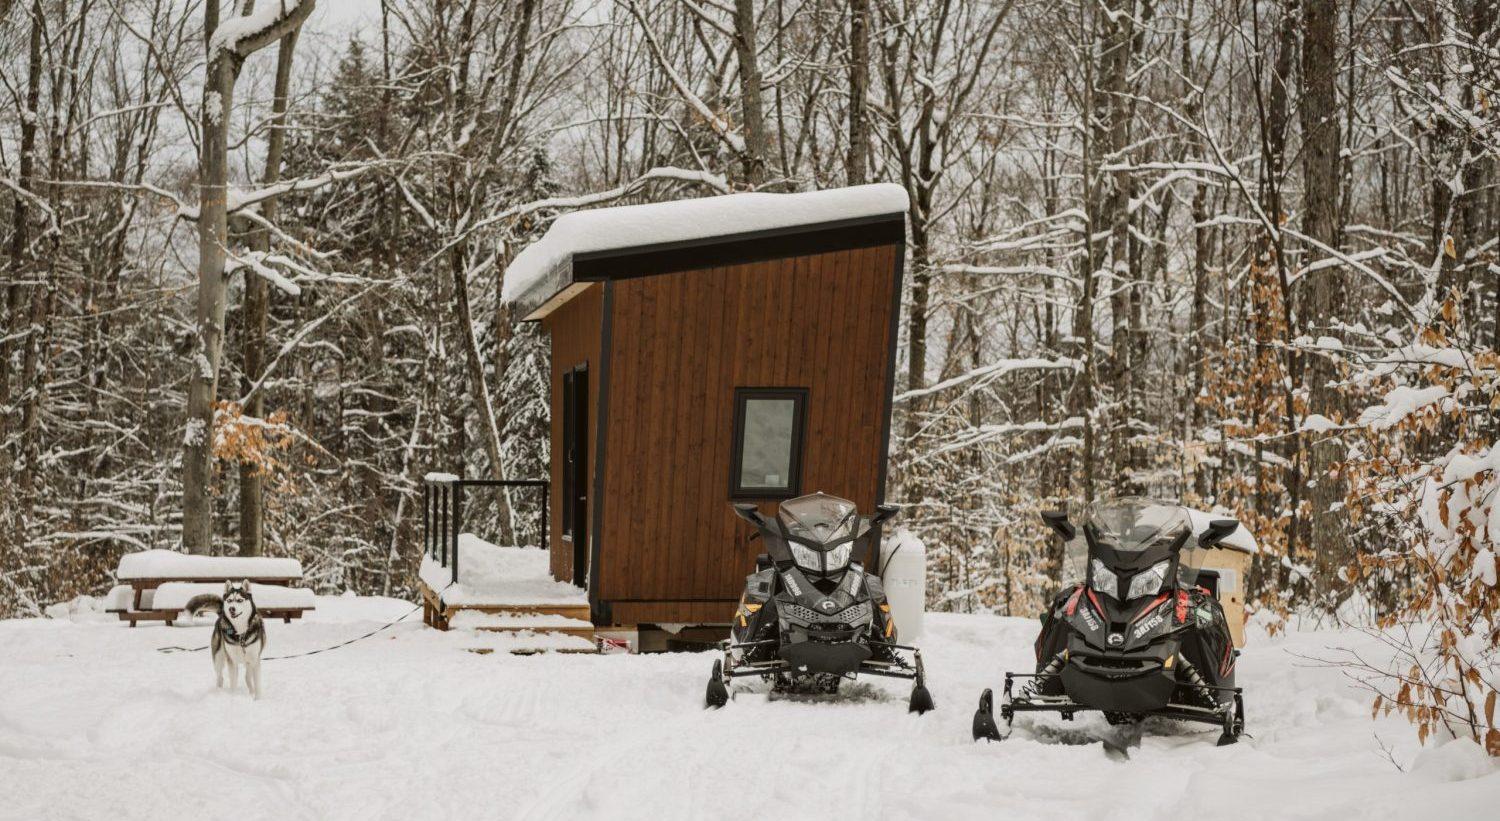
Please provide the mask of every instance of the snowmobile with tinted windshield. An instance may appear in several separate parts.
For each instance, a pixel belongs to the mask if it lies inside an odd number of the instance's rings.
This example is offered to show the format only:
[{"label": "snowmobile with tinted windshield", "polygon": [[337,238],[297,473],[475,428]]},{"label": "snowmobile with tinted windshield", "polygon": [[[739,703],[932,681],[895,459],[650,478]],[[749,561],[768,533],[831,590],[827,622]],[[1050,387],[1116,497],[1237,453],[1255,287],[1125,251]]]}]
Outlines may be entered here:
[{"label": "snowmobile with tinted windshield", "polygon": [[752,504],[734,504],[735,513],[754,526],[767,551],[758,557],[756,571],[749,576],[721,660],[715,660],[705,699],[709,708],[726,705],[734,678],[755,677],[772,681],[772,694],[835,695],[842,681],[863,674],[912,680],[909,711],[924,713],[935,706],[928,690],[920,652],[914,647],[898,645],[898,633],[880,578],[852,559],[855,546],[869,536],[874,527],[898,514],[899,508],[881,505],[874,516],[861,516],[852,502],[820,492],[783,502],[774,518],[765,516]]},{"label": "snowmobile with tinted windshield", "polygon": [[[1234,682],[1237,653],[1224,611],[1213,590],[1199,584],[1200,557],[1240,527],[1234,519],[1213,519],[1195,540],[1189,511],[1175,503],[1136,498],[1097,501],[1088,507],[1080,529],[1088,552],[1084,582],[1063,590],[1042,617],[1042,628],[1035,644],[1036,673],[1006,673],[1000,713],[1008,728],[1018,712],[1053,712],[1070,721],[1079,712],[1100,710],[1111,725],[1135,725],[1150,715],[1221,726],[1220,745],[1235,743],[1245,727],[1242,693]],[[973,721],[973,738],[1002,739],[993,714],[993,692],[985,689]],[[1048,512],[1042,518],[1065,542],[1072,542],[1079,531],[1063,512]]]}]

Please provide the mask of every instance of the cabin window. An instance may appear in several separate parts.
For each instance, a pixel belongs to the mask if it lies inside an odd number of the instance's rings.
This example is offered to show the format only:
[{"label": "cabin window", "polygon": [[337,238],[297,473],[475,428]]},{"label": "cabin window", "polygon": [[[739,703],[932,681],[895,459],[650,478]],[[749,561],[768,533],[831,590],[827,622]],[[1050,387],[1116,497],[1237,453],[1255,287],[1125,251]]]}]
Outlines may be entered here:
[{"label": "cabin window", "polygon": [[735,393],[734,455],[732,466],[731,495],[740,498],[774,498],[795,496],[799,492],[802,442],[807,390],[802,388],[738,388]]}]

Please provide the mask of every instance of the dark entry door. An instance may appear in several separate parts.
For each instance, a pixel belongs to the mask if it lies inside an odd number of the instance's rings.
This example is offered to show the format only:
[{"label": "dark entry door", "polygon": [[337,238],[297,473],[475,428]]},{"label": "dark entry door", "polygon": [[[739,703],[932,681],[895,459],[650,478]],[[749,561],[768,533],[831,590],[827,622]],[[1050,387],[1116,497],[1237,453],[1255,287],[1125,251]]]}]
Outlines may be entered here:
[{"label": "dark entry door", "polygon": [[588,374],[586,365],[580,365],[564,374],[563,479],[563,519],[564,535],[572,544],[573,584],[585,588],[588,579],[587,486],[588,442]]}]

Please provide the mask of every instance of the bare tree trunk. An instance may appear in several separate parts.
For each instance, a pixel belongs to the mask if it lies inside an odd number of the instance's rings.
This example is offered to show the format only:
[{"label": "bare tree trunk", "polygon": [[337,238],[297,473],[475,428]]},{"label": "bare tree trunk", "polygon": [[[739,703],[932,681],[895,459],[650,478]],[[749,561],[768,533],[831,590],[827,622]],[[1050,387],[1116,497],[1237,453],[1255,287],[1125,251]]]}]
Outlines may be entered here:
[{"label": "bare tree trunk", "polygon": [[[234,83],[232,55],[219,49],[209,55],[203,92],[201,119],[200,204],[198,219],[199,255],[199,284],[195,318],[197,331],[190,369],[187,427],[184,438],[183,475],[183,543],[190,552],[207,554],[212,548],[211,472],[212,468],[211,434],[224,326],[225,262],[227,231],[226,187],[227,183],[227,128]],[[219,23],[219,0],[205,0],[204,35],[208,44]]]},{"label": "bare tree trunk", "polygon": [[766,161],[770,144],[764,120],[761,86],[762,82],[757,53],[754,0],[735,0],[734,13],[735,34],[733,39],[738,61],[743,114],[744,134],[747,150],[745,174],[747,182],[757,186],[766,180]]},{"label": "bare tree trunk", "polygon": [[[268,324],[269,286],[263,277],[247,277],[244,306],[243,375],[246,393],[261,378],[265,365]],[[283,37],[278,47],[278,58],[274,86],[272,112],[263,180],[266,185],[273,185],[280,180],[285,141],[285,121],[289,97],[293,57],[300,28]],[[254,556],[263,553],[264,511],[264,477],[262,466],[246,463],[240,466],[239,538],[241,555]],[[265,415],[264,391],[256,390],[251,396],[249,407],[243,409],[244,413],[258,419]],[[253,239],[256,250],[264,252],[270,250],[269,230],[261,229]],[[272,198],[261,207],[266,220],[274,223],[278,209],[278,202]]]},{"label": "bare tree trunk", "polygon": [[1132,304],[1137,298],[1139,272],[1132,252],[1130,202],[1134,189],[1134,179],[1125,157],[1119,154],[1129,146],[1131,106],[1127,96],[1134,40],[1132,11],[1120,0],[1106,6],[1100,85],[1107,103],[1103,151],[1122,168],[1111,173],[1102,216],[1109,222],[1110,298],[1113,329],[1111,343],[1110,379],[1114,393],[1107,428],[1113,465],[1112,486],[1115,492],[1138,492],[1133,475],[1140,466],[1133,440],[1135,364],[1132,359],[1133,344]]},{"label": "bare tree trunk", "polygon": [[[1261,139],[1262,169],[1260,198],[1263,212],[1278,224],[1283,213],[1282,186],[1289,104],[1288,90],[1297,40],[1300,0],[1286,0],[1278,23],[1275,54],[1268,99],[1262,101],[1258,75],[1255,87]],[[1277,339],[1269,316],[1257,311],[1251,323],[1254,330],[1258,368],[1275,355],[1274,345],[1282,343],[1286,352],[1284,360],[1287,378],[1280,380],[1287,434],[1294,434],[1297,423],[1292,385],[1297,382],[1297,359],[1289,344],[1294,335],[1285,250],[1285,232],[1266,226],[1258,239],[1252,279],[1281,296],[1282,337]],[[1299,531],[1299,500],[1302,489],[1300,436],[1288,435],[1285,439],[1290,467],[1286,484],[1291,518],[1286,532],[1288,556],[1294,553]],[[1277,501],[1265,489],[1265,443],[1257,438],[1255,445],[1255,508],[1261,516],[1274,520]],[[1258,426],[1268,401],[1259,396],[1252,404],[1252,426]],[[1259,41],[1259,17],[1255,17],[1255,38]],[[1257,53],[1257,74],[1261,67]]]},{"label": "bare tree trunk", "polygon": [[867,107],[869,80],[869,50],[868,31],[870,19],[869,0],[850,0],[849,60],[849,142],[846,168],[848,185],[858,185],[867,182],[869,155],[869,141]]},{"label": "bare tree trunk", "polygon": [[[1340,135],[1336,93],[1338,1],[1325,0],[1306,4],[1303,12],[1301,125],[1303,136],[1303,224],[1306,235],[1329,247],[1337,247],[1341,242],[1339,221]],[[1311,547],[1316,557],[1318,583],[1327,588],[1337,582],[1336,570],[1353,556],[1345,538],[1344,515],[1338,508],[1344,497],[1344,483],[1332,469],[1342,453],[1338,437],[1324,436],[1311,444],[1307,469]],[[1310,333],[1325,334],[1348,295],[1340,265],[1315,272],[1316,281],[1304,283],[1305,304],[1304,323]],[[1340,391],[1330,384],[1338,377],[1327,357],[1307,357],[1304,380],[1309,392],[1309,411],[1333,418],[1342,416]],[[1319,255],[1315,249],[1309,249],[1306,261],[1311,262]]]},{"label": "bare tree trunk", "polygon": [[[284,17],[231,43],[215,43],[214,36],[220,21],[220,0],[205,0],[204,35],[208,52],[201,111],[200,203],[198,217],[199,251],[198,291],[195,315],[196,329],[189,384],[183,458],[183,544],[192,553],[209,553],[212,548],[212,433],[224,334],[226,284],[227,222],[228,127],[234,89],[245,58],[296,29],[313,10],[316,0],[303,0]],[[248,14],[254,7],[248,4],[241,9]]]},{"label": "bare tree trunk", "polygon": [[[21,128],[18,187],[23,191],[15,196],[12,216],[13,220],[9,259],[6,268],[8,283],[6,290],[7,325],[0,339],[0,446],[4,445],[9,422],[7,408],[10,398],[10,378],[11,338],[19,334],[24,322],[30,324],[30,315],[22,307],[22,285],[30,236],[30,196],[35,190],[35,165],[37,118],[35,114],[39,105],[42,67],[42,48],[43,6],[41,0],[34,0],[31,11],[31,23],[28,43],[27,84],[25,102],[26,111],[19,116]],[[19,387],[24,391],[26,383],[23,379]]]},{"label": "bare tree trunk", "polygon": [[480,423],[485,449],[490,461],[493,478],[504,479],[505,470],[497,424],[483,365],[483,360],[477,346],[467,283],[468,272],[456,257],[451,268],[453,280],[455,303],[458,313],[459,331],[464,349],[470,389],[474,392],[476,411],[482,416]]}]

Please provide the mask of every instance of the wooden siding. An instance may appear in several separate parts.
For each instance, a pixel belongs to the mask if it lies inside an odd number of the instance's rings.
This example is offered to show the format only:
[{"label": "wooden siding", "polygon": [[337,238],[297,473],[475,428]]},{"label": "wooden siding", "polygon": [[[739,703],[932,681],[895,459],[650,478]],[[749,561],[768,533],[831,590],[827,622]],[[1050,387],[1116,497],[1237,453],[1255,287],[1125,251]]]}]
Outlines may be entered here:
[{"label": "wooden siding", "polygon": [[[710,600],[681,602],[667,601],[618,601],[611,604],[611,617],[614,625],[667,624],[730,624],[734,610],[735,600]],[[739,583],[743,585],[743,575]]]},{"label": "wooden siding", "polygon": [[761,547],[729,507],[735,387],[807,387],[801,490],[845,496],[870,511],[881,487],[885,401],[889,391],[891,314],[901,245],[887,245],[613,282],[611,340],[599,598],[610,603],[615,624],[662,620],[725,622]]},{"label": "wooden siding", "polygon": [[550,405],[550,452],[549,545],[551,550],[550,565],[554,579],[571,582],[573,573],[573,543],[563,539],[564,520],[562,504],[563,472],[561,455],[563,451],[563,373],[585,362],[588,367],[589,428],[585,486],[591,493],[593,487],[595,460],[594,426],[598,407],[603,299],[603,286],[596,283],[552,312],[543,321],[551,340]]}]

